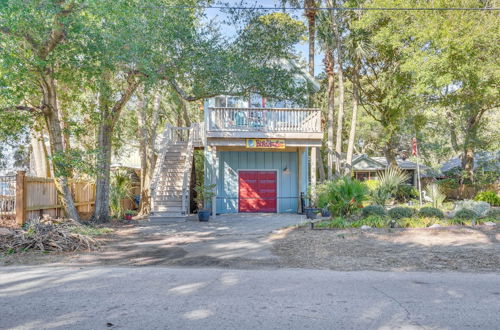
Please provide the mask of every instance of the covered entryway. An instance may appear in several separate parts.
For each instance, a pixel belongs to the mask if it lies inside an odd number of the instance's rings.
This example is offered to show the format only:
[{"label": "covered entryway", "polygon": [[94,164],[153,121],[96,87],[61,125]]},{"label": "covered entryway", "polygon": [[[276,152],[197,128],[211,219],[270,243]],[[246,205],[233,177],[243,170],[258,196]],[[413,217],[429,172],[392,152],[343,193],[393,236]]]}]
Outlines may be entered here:
[{"label": "covered entryway", "polygon": [[276,171],[239,171],[239,193],[238,198],[239,212],[266,212],[268,213],[277,212],[277,175]]}]

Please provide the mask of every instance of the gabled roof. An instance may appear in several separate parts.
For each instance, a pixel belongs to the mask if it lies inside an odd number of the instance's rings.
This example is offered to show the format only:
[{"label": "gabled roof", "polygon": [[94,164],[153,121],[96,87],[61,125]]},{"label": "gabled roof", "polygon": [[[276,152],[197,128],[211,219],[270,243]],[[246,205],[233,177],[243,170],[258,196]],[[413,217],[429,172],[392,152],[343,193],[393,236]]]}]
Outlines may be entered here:
[{"label": "gabled roof", "polygon": [[[365,154],[355,155],[352,162],[354,170],[382,170],[388,167],[388,163],[385,157],[381,157],[377,156],[371,157]],[[399,168],[408,170],[412,170],[417,168],[417,164],[414,162],[408,160],[404,160],[398,157],[396,160]],[[420,169],[426,171],[431,169],[424,165],[420,164]],[[364,166],[361,164],[365,164]]]}]

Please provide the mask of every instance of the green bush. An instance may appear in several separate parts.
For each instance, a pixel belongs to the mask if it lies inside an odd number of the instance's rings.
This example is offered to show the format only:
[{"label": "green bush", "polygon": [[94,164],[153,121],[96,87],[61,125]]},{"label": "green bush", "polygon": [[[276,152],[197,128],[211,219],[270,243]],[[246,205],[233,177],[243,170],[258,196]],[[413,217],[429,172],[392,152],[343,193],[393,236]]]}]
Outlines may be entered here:
[{"label": "green bush", "polygon": [[341,178],[326,183],[326,185],[322,190],[320,196],[318,196],[318,200],[322,201],[322,203],[327,203],[328,208],[333,215],[347,215],[351,214],[356,210],[362,207],[362,203],[367,197],[367,188],[363,183],[355,179],[348,177],[341,177]]},{"label": "green bush", "polygon": [[350,225],[345,219],[341,217],[338,217],[328,221],[321,222],[315,225],[316,228],[335,228],[342,229],[350,227]]},{"label": "green bush", "polygon": [[495,221],[500,221],[500,209],[491,209],[487,212],[486,217],[489,218],[497,220]]},{"label": "green bush", "polygon": [[459,185],[458,181],[454,178],[448,178],[438,181],[438,185],[443,188],[448,189],[455,189],[459,187]]},{"label": "green bush", "polygon": [[388,200],[396,195],[399,186],[405,183],[409,178],[409,175],[398,167],[389,167],[384,171],[379,174],[379,185],[371,194],[373,202],[380,205],[385,206]]},{"label": "green bush", "polygon": [[364,181],[364,183],[367,187],[370,192],[376,190],[380,183],[378,180],[373,179],[369,179],[369,180]]},{"label": "green bush", "polygon": [[398,219],[412,217],[413,213],[413,209],[406,207],[394,207],[387,212],[389,216],[393,219]]},{"label": "green bush", "polygon": [[364,225],[366,225],[375,228],[380,228],[387,227],[388,225],[388,221],[385,217],[377,215],[371,215],[369,216],[355,221],[351,224],[353,228],[358,228]]},{"label": "green bush", "polygon": [[481,201],[486,202],[493,206],[500,206],[500,198],[495,191],[485,191],[477,193],[477,194],[474,199],[476,201]]},{"label": "green bush", "polygon": [[398,225],[403,228],[423,228],[428,227],[434,224],[443,224],[442,220],[436,217],[408,217],[410,218],[406,218],[398,219],[397,221]]},{"label": "green bush", "polygon": [[373,215],[381,216],[385,216],[386,214],[386,212],[383,206],[377,205],[370,205],[368,206],[367,206],[362,209],[362,213],[363,217],[367,217]]},{"label": "green bush", "polygon": [[422,207],[418,212],[418,216],[421,217],[429,217],[440,218],[444,218],[444,214],[440,209],[432,207]]},{"label": "green bush", "polygon": [[394,196],[398,202],[406,202],[410,200],[418,197],[418,193],[416,189],[412,186],[408,184],[402,184],[398,186]]},{"label": "green bush", "polygon": [[476,219],[478,216],[479,215],[475,212],[471,210],[467,209],[461,209],[455,213],[454,218],[469,220]]}]

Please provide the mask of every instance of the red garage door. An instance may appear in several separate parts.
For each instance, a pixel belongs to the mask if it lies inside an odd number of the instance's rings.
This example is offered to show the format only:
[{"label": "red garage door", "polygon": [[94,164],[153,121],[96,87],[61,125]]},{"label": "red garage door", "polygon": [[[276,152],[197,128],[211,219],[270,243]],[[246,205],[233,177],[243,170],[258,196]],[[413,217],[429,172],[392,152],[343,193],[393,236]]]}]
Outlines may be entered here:
[{"label": "red garage door", "polygon": [[239,212],[277,212],[277,175],[275,171],[239,171]]}]

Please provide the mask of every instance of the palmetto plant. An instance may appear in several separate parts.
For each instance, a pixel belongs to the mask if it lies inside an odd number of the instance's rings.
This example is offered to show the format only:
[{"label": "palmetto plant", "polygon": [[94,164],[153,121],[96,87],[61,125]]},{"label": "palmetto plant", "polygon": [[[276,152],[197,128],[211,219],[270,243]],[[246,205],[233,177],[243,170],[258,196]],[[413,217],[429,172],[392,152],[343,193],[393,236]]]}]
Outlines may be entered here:
[{"label": "palmetto plant", "polygon": [[355,179],[348,177],[342,177],[338,179],[327,183],[326,184],[325,188],[322,192],[322,196],[318,197],[322,200],[328,201],[327,206],[331,213],[337,215],[348,215],[357,209],[361,208],[363,200],[366,200],[367,194],[367,187],[361,182]]},{"label": "palmetto plant", "polygon": [[432,183],[427,186],[425,190],[426,194],[432,201],[432,205],[433,207],[437,208],[441,207],[443,203],[447,196],[443,193],[438,185],[434,183]]},{"label": "palmetto plant", "polygon": [[398,187],[410,178],[410,176],[398,167],[391,166],[383,172],[379,173],[379,186],[373,191],[372,196],[374,203],[384,206],[387,202],[396,192]]},{"label": "palmetto plant", "polygon": [[119,219],[123,217],[125,211],[122,206],[122,200],[131,197],[131,188],[132,188],[130,175],[123,171],[117,171],[112,174],[111,180],[110,191],[110,206],[111,216]]}]

